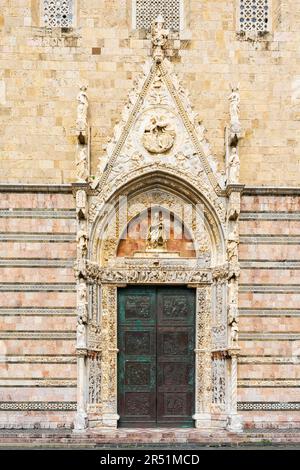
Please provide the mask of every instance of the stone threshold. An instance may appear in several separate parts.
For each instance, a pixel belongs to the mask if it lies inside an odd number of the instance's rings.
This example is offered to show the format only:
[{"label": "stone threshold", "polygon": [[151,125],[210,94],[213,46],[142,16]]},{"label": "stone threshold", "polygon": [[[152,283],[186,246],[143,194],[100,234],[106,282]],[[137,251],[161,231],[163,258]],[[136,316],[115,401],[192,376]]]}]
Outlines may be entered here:
[{"label": "stone threshold", "polygon": [[272,445],[300,445],[300,429],[255,429],[247,430],[240,434],[237,434],[223,430],[175,429],[145,428],[133,429],[102,429],[98,428],[79,432],[68,430],[49,429],[39,430],[30,429],[26,430],[0,430],[0,448],[15,447],[47,447],[51,446],[60,447],[85,447],[90,448],[107,446],[114,448],[128,446],[154,445],[163,446],[180,446],[184,445],[199,446],[238,445],[245,446],[254,444],[263,446]]}]

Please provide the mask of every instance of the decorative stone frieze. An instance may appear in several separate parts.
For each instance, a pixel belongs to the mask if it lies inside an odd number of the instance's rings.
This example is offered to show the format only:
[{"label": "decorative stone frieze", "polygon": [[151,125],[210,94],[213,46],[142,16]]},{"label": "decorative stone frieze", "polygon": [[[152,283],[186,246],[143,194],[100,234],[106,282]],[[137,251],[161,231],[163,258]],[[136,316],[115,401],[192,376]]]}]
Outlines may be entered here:
[{"label": "decorative stone frieze", "polygon": [[100,284],[119,284],[117,283],[132,284],[138,283],[147,284],[153,284],[158,283],[169,284],[192,284],[211,283],[211,275],[210,271],[187,269],[174,266],[168,267],[158,267],[140,266],[139,269],[122,269],[100,268],[96,263],[88,262],[86,266],[86,270],[87,278],[90,282],[94,281]]}]

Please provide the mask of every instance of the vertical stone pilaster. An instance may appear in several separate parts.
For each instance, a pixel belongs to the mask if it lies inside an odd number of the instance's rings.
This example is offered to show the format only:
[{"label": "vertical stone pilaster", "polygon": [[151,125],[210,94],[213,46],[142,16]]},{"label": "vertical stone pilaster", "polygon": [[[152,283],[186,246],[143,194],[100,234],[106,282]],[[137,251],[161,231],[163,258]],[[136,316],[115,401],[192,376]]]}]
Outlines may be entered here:
[{"label": "vertical stone pilaster", "polygon": [[211,285],[203,285],[197,287],[196,294],[196,346],[195,350],[196,358],[195,363],[196,378],[195,382],[196,386],[195,409],[195,413],[193,417],[197,428],[210,428],[211,424],[211,399],[212,387],[211,364],[211,292]]},{"label": "vertical stone pilaster", "polygon": [[102,361],[102,379],[101,392],[102,414],[102,423],[104,427],[117,427],[119,416],[117,412],[117,357],[118,353],[117,342],[117,287],[109,285],[102,285],[102,310],[101,333]]},{"label": "vertical stone pilaster", "polygon": [[242,419],[237,413],[237,359],[239,352],[238,336],[239,330],[238,292],[239,278],[240,272],[238,251],[239,239],[240,196],[244,186],[237,184],[231,184],[227,186],[228,201],[227,222],[228,237],[227,244],[227,255],[229,264],[228,289],[228,318],[229,332],[228,341],[229,345],[228,354],[230,359],[230,384],[229,388],[230,392],[230,406],[228,420],[228,429],[233,432],[243,432]]},{"label": "vertical stone pilaster", "polygon": [[76,334],[77,340],[76,344],[77,354],[77,412],[74,425],[75,431],[83,431],[87,426],[87,414],[86,410],[87,404],[87,392],[88,388],[87,377],[87,334],[88,312],[88,288],[86,278],[86,273],[85,268],[87,256],[88,235],[87,220],[87,184],[83,183],[78,183],[73,185],[73,193],[75,197],[76,203],[77,233],[77,257],[75,265],[75,270],[77,297],[77,327]]}]

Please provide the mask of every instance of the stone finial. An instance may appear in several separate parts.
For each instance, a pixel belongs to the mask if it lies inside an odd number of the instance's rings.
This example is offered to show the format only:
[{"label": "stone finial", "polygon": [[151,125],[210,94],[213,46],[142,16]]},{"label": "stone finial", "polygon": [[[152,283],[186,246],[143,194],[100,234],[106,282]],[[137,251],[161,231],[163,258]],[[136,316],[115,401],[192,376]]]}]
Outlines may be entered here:
[{"label": "stone finial", "polygon": [[153,49],[152,53],[154,60],[158,63],[162,62],[164,55],[164,48],[168,40],[169,33],[169,29],[164,29],[164,25],[165,21],[162,15],[159,15],[153,22],[151,27],[152,45]]}]

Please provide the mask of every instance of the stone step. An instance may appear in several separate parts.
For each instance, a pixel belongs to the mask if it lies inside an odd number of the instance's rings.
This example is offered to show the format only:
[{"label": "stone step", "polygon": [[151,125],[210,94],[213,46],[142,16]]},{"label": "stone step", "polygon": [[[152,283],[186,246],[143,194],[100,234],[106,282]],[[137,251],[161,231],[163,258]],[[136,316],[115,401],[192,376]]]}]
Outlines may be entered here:
[{"label": "stone step", "polygon": [[212,446],[219,445],[240,445],[257,444],[261,445],[276,444],[295,444],[300,443],[300,430],[258,430],[248,431],[241,434],[236,434],[225,432],[218,432],[211,434],[196,430],[176,430],[172,431],[158,430],[140,430],[126,431],[96,430],[76,434],[69,431],[57,430],[42,430],[38,432],[35,430],[9,430],[0,432],[0,447],[12,445],[20,446],[24,445],[41,446],[54,445],[65,446],[84,446],[92,447],[102,445],[150,444],[169,445],[173,444],[182,445],[208,445]]}]

